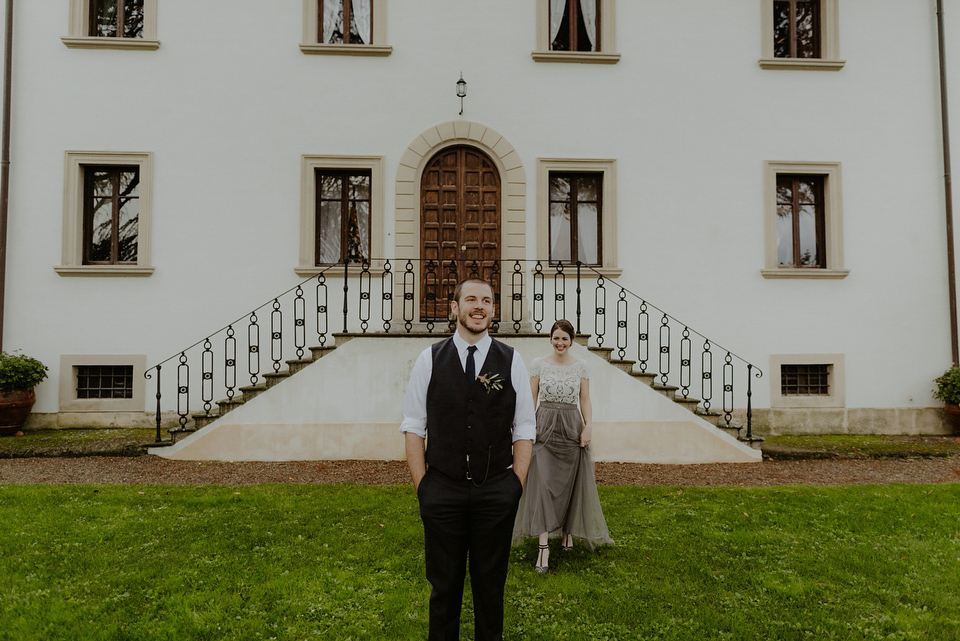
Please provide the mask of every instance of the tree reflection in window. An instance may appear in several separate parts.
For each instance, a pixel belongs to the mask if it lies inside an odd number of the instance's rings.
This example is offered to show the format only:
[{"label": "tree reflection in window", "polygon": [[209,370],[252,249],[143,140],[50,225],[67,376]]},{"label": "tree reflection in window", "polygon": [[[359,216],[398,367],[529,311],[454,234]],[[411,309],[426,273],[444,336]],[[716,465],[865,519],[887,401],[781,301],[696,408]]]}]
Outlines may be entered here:
[{"label": "tree reflection in window", "polygon": [[549,217],[550,263],[572,263],[578,260],[584,264],[596,266],[601,264],[600,228],[602,207],[602,173],[586,172],[579,173],[551,172],[549,180]]},{"label": "tree reflection in window", "polygon": [[820,58],[820,0],[776,0],[774,4],[774,56],[778,58]]},{"label": "tree reflection in window", "polygon": [[139,167],[99,167],[87,166],[84,172],[84,264],[128,264],[137,262],[139,210]]},{"label": "tree reflection in window", "polygon": [[360,170],[316,170],[317,211],[316,228],[316,265],[324,265],[338,263],[346,259],[357,262],[370,261],[371,172]]},{"label": "tree reflection in window", "polygon": [[144,14],[143,10],[144,0],[90,0],[90,36],[103,37],[143,38],[143,30]]},{"label": "tree reflection in window", "polygon": [[786,174],[777,175],[777,249],[778,263],[780,267],[826,268],[826,261],[824,247],[824,177]]}]

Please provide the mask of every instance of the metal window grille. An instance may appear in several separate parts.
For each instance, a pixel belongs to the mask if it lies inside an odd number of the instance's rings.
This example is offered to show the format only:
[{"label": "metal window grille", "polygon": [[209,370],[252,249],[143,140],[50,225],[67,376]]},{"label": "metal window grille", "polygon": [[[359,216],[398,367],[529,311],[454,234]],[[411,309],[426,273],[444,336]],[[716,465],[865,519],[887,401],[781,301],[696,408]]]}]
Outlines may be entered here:
[{"label": "metal window grille", "polygon": [[807,364],[803,365],[793,364],[782,364],[781,369],[781,396],[826,396],[830,394],[829,378],[830,364]]},{"label": "metal window grille", "polygon": [[77,399],[108,399],[133,398],[133,365],[96,366],[87,365],[76,367],[77,381]]}]

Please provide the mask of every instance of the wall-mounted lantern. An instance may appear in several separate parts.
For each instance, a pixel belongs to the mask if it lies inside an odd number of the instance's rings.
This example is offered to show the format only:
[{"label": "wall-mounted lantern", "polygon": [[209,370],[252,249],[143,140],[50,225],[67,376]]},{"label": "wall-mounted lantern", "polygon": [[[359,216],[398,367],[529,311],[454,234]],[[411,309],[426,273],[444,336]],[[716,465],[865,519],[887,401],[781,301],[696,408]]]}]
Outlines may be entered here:
[{"label": "wall-mounted lantern", "polygon": [[467,93],[467,83],[463,78],[461,71],[460,78],[456,84],[456,94],[460,99],[461,104],[460,115],[464,114],[463,113],[463,99]]}]

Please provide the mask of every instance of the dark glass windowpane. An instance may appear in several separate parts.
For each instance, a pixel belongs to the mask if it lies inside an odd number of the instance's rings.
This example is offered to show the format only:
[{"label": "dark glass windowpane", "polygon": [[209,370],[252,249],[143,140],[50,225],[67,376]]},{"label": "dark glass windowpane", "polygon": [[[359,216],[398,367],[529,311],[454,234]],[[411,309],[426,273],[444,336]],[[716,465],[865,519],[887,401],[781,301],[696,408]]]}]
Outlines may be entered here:
[{"label": "dark glass windowpane", "polygon": [[800,261],[802,266],[817,266],[820,264],[817,249],[817,231],[816,208],[812,205],[804,205],[799,208],[799,235],[801,256]]},{"label": "dark glass windowpane", "polygon": [[598,240],[599,222],[597,205],[593,203],[580,203],[577,216],[578,242],[578,259],[585,264],[593,265],[598,263]]},{"label": "dark glass windowpane", "polygon": [[92,26],[90,35],[100,37],[117,37],[118,0],[90,0],[91,22]]},{"label": "dark glass windowpane", "polygon": [[550,261],[555,262],[561,261],[566,262],[571,261],[570,211],[568,203],[551,203],[550,208],[550,218],[549,222],[550,232]]},{"label": "dark glass windowpane", "polygon": [[139,171],[119,171],[119,195],[125,196],[138,197],[139,177]]},{"label": "dark glass windowpane", "polygon": [[801,180],[797,179],[797,194],[798,202],[802,204],[811,204],[816,203],[816,185],[814,181],[810,179]]},{"label": "dark glass windowpane", "polygon": [[569,201],[571,188],[571,183],[569,178],[560,176],[551,176],[550,183],[550,201]]},{"label": "dark glass windowpane", "polygon": [[349,180],[350,186],[350,200],[370,200],[370,183],[371,177],[368,175],[351,175]]},{"label": "dark glass windowpane", "polygon": [[121,200],[118,229],[118,262],[137,262],[139,199]]},{"label": "dark glass windowpane", "polygon": [[793,232],[792,209],[788,206],[783,207],[778,207],[777,218],[777,250],[778,264],[781,266],[793,266],[794,262],[793,251]]},{"label": "dark glass windowpane", "polygon": [[321,178],[321,199],[326,200],[340,200],[342,196],[342,178],[338,175],[323,175]]},{"label": "dark glass windowpane", "polygon": [[322,201],[320,207],[320,214],[317,232],[320,242],[317,260],[318,264],[338,263],[341,259],[341,201]]},{"label": "dark glass windowpane", "polygon": [[579,202],[588,201],[594,202],[598,200],[600,191],[600,175],[585,175],[578,178],[577,185],[578,190],[577,197]]},{"label": "dark glass windowpane", "polygon": [[796,23],[797,50],[796,57],[801,58],[811,58],[818,57],[816,28],[817,24],[817,8],[818,2],[797,2],[796,11],[797,12]]},{"label": "dark glass windowpane", "polygon": [[96,197],[104,197],[108,198],[112,197],[113,191],[113,186],[112,175],[110,172],[96,171],[92,171],[93,191],[93,195]]},{"label": "dark glass windowpane", "polygon": [[95,199],[93,213],[91,221],[91,232],[89,260],[99,262],[109,262],[111,257],[112,241],[113,203],[112,198]]},{"label": "dark glass windowpane", "polygon": [[774,57],[790,57],[790,6],[789,2],[774,2]]},{"label": "dark glass windowpane", "polygon": [[129,38],[141,38],[143,35],[143,0],[125,0],[124,31],[123,36]]}]

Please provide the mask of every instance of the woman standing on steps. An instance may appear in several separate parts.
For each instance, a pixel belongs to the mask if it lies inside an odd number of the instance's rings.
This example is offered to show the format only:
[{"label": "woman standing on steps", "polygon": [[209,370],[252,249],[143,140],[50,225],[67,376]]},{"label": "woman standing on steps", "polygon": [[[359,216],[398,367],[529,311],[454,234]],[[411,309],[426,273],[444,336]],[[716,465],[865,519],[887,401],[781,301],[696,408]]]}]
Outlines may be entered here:
[{"label": "woman standing on steps", "polygon": [[547,573],[549,562],[549,537],[562,536],[561,550],[572,550],[575,536],[591,549],[597,545],[614,543],[609,537],[598,496],[594,474],[594,466],[589,445],[592,438],[592,408],[589,393],[589,374],[586,362],[569,354],[575,335],[572,323],[561,318],[551,328],[550,341],[554,351],[548,356],[535,359],[530,368],[531,388],[537,408],[537,434],[525,492],[521,501],[513,539],[517,541],[539,535],[539,550],[535,568],[538,573]]}]

